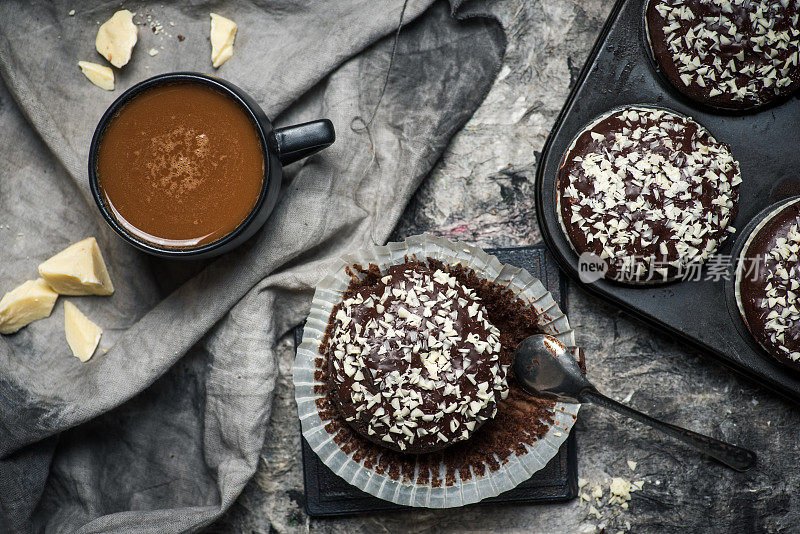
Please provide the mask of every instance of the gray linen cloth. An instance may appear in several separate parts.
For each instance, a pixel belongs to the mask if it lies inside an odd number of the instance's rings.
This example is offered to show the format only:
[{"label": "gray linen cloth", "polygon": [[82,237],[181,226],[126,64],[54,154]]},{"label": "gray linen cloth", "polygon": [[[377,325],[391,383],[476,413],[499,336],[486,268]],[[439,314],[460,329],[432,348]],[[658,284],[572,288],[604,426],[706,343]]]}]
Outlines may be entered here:
[{"label": "gray linen cloth", "polygon": [[[392,69],[388,71],[395,31],[401,22],[402,0],[344,0],[142,2],[0,1],[0,279],[0,293],[36,276],[36,266],[50,255],[87,236],[97,236],[117,290],[112,297],[61,297],[50,318],[33,323],[13,336],[0,336],[0,532],[190,532],[210,523],[229,507],[255,471],[269,418],[276,368],[274,348],[277,339],[305,318],[315,283],[326,273],[326,264],[343,252],[386,240],[411,195],[439,157],[451,136],[466,122],[486,94],[496,74],[506,41],[495,20],[478,17],[482,5],[412,0],[407,3]],[[266,226],[244,246],[214,261],[176,263],[151,258],[129,247],[104,224],[89,195],[86,165],[90,137],[102,112],[124,89],[153,74],[179,70],[216,73],[251,93],[279,126],[327,116],[334,122],[339,138],[331,148],[287,169],[280,201]],[[136,12],[140,36],[129,65],[116,72],[116,91],[107,93],[87,82],[77,67],[78,59],[105,63],[93,48],[97,26],[122,6]],[[70,354],[63,332],[63,301],[71,300],[104,329],[101,348],[90,362],[82,364]],[[217,12],[240,23],[233,58],[216,71],[210,67],[209,11]],[[381,99],[386,72],[391,74]]]}]

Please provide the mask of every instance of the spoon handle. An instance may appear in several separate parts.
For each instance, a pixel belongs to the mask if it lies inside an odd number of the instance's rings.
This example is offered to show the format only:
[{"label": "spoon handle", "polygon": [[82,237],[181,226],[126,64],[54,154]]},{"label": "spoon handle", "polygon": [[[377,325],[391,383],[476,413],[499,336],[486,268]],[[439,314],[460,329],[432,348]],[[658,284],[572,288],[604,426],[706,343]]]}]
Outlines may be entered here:
[{"label": "spoon handle", "polygon": [[726,443],[718,440],[671,424],[665,423],[607,397],[592,389],[585,389],[579,396],[580,402],[590,402],[610,409],[665,433],[679,440],[728,466],[738,471],[747,471],[756,464],[756,454],[749,450]]}]

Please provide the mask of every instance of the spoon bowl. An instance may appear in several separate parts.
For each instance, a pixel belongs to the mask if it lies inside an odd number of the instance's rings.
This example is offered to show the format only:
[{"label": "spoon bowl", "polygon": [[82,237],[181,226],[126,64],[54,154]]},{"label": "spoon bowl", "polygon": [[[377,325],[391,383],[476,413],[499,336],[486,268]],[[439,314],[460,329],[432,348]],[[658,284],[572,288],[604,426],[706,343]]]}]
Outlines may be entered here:
[{"label": "spoon bowl", "polygon": [[582,372],[575,358],[567,350],[564,344],[558,339],[548,335],[535,335],[527,338],[519,345],[514,362],[514,370],[516,378],[529,393],[536,392],[548,396],[554,396],[560,401],[577,403],[581,402],[576,395],[581,391],[592,386]]}]

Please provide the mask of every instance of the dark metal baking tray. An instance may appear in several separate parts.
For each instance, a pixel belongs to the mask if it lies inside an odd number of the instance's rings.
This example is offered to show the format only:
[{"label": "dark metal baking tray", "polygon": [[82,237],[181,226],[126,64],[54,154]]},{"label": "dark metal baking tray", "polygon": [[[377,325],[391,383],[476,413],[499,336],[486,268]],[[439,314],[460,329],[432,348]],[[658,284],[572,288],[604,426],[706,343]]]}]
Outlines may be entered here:
[{"label": "dark metal baking tray", "polygon": [[[402,510],[407,508],[372,496],[350,485],[326,467],[302,438],[302,452],[306,511],[310,517],[325,517]],[[528,504],[565,501],[577,497],[577,458],[574,428],[555,457],[541,470],[524,483],[494,498],[484,500],[478,505],[486,503]],[[566,313],[567,309],[566,294],[566,278],[561,275],[556,265],[542,245],[531,247],[521,247],[486,250],[491,254],[496,255],[501,262],[524,268],[532,275],[540,279]],[[302,336],[302,327],[295,330],[295,341],[298,346]]]},{"label": "dark metal baking tray", "polygon": [[633,316],[688,343],[705,355],[709,356],[795,402],[800,401],[800,374],[780,364],[754,343],[748,332],[737,326],[737,310],[728,308],[726,295],[732,284],[732,267],[729,279],[675,282],[655,287],[630,287],[604,280],[585,285],[578,278],[578,258],[563,233],[559,223],[555,200],[557,172],[568,145],[585,124],[598,115],[615,107],[628,104],[651,104],[691,116],[704,126],[720,141],[728,144],[740,165],[743,182],[740,187],[739,213],[733,223],[738,232],[718,250],[718,254],[731,254],[736,244],[746,237],[742,231],[755,216],[770,204],[800,192],[800,99],[795,96],[753,112],[743,113],[717,112],[695,104],[675,90],[660,74],[651,60],[643,29],[644,0],[619,0],[615,5],[554,126],[539,158],[535,191],[537,216],[544,241],[558,263],[582,288],[616,305]]}]

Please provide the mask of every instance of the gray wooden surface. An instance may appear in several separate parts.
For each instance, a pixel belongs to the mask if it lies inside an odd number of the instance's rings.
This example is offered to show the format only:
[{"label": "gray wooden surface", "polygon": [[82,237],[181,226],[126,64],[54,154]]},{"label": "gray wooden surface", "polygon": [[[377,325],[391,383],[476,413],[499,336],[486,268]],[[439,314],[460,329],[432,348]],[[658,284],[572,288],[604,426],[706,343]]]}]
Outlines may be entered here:
[{"label": "gray wooden surface", "polygon": [[[633,493],[627,508],[578,500],[563,505],[474,507],[464,510],[415,512],[315,521],[304,515],[299,440],[291,379],[293,355],[291,339],[283,341],[274,409],[258,472],[230,512],[208,532],[287,533],[458,532],[592,533],[597,532],[800,532],[800,503],[795,455],[800,449],[800,417],[797,409],[669,338],[640,324],[591,296],[573,288],[570,293],[570,319],[587,354],[588,374],[603,392],[663,419],[753,448],[759,453],[759,466],[747,475],[732,472],[648,430],[591,407],[584,407],[578,422],[579,477],[586,479],[585,494],[600,485],[605,504],[611,477],[644,482],[643,490]],[[488,247],[530,244],[540,241],[533,203],[533,184],[538,155],[560,108],[612,5],[610,0],[514,0],[497,2],[495,10],[506,28],[509,39],[505,64],[491,93],[465,129],[454,138],[444,158],[418,192],[397,229],[396,239],[426,231]],[[628,459],[637,463],[635,472],[627,464]]]}]

